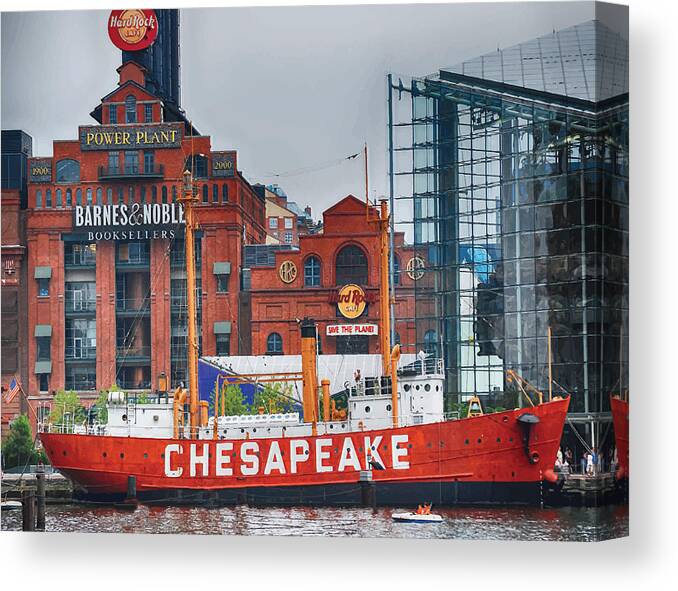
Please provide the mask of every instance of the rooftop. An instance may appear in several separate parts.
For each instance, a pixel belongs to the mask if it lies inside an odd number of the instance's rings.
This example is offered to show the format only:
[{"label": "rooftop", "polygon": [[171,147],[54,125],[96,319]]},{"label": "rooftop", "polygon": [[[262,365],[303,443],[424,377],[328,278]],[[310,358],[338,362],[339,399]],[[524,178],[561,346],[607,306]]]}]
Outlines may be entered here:
[{"label": "rooftop", "polygon": [[460,75],[592,102],[598,102],[628,93],[628,70],[629,48],[628,41],[595,19],[580,24],[474,58],[448,68],[442,68],[440,74],[443,79],[447,73]]}]

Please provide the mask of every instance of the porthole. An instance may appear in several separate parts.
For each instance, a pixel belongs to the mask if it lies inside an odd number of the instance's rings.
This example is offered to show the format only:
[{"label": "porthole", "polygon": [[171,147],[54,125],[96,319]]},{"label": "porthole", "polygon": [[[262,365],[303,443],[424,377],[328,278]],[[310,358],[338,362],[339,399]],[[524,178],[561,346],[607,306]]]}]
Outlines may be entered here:
[{"label": "porthole", "polygon": [[511,474],[513,478],[514,476],[515,478],[515,473],[513,470]]},{"label": "porthole", "polygon": [[127,420],[127,415],[125,414],[122,415],[122,420],[126,422]]},{"label": "porthole", "polygon": [[107,456],[107,452],[103,452],[103,454],[102,454],[105,459]]},{"label": "porthole", "polygon": [[411,388],[410,384],[406,384],[404,385],[404,389],[407,393]]},{"label": "porthole", "polygon": [[482,438],[478,438],[477,441],[478,444],[481,444],[482,442]]},{"label": "porthole", "polygon": [[501,443],[501,438],[499,437],[497,437],[496,440],[497,443]]},{"label": "porthole", "polygon": [[365,409],[364,409],[366,413],[369,413],[371,409],[370,406],[365,406]]},{"label": "porthole", "polygon": [[435,388],[436,391],[439,391],[439,385],[436,385]]},{"label": "porthole", "polygon": [[386,406],[386,410],[390,412],[392,410],[392,406],[389,404]]},{"label": "porthole", "polygon": [[242,428],[240,429],[241,433],[244,433],[245,432],[244,428]]},{"label": "porthole", "polygon": [[420,390],[420,386],[418,383],[415,387],[415,388],[417,391]]},{"label": "porthole", "polygon": [[431,389],[431,388],[430,384],[425,384],[424,388],[426,392],[430,391]]},{"label": "porthole", "polygon": [[124,457],[124,453],[120,453],[120,458],[123,459]]},{"label": "porthole", "polygon": [[504,423],[508,423],[509,420],[507,416],[504,416],[502,419],[502,420]]},{"label": "porthole", "polygon": [[255,432],[256,432],[257,429],[255,428],[254,427],[252,431]]},{"label": "porthole", "polygon": [[160,454],[161,459],[164,459],[165,458],[165,454],[163,453]]},{"label": "porthole", "polygon": [[66,456],[67,454],[67,453],[65,450],[62,452],[63,456]]},{"label": "porthole", "polygon": [[[465,439],[465,442],[464,440],[465,445],[468,445],[469,443],[469,439]],[[442,443],[441,441],[441,447],[442,445],[443,441]]]},{"label": "porthole", "polygon": [[513,442],[513,437],[510,437],[509,440],[509,442]]},{"label": "porthole", "polygon": [[411,449],[412,448],[412,444],[410,444],[412,443],[408,444],[408,448]]},{"label": "porthole", "polygon": [[143,455],[144,459],[148,459],[148,453],[144,453]]}]

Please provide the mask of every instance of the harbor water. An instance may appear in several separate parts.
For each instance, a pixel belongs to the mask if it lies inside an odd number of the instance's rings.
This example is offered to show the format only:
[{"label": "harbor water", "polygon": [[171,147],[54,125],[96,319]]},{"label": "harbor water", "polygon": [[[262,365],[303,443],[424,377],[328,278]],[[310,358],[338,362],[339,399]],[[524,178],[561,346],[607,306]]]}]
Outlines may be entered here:
[{"label": "harbor water", "polygon": [[[564,541],[593,541],[628,536],[629,522],[627,505],[597,507],[529,508],[473,508],[433,509],[444,518],[442,523],[425,525],[393,522],[391,513],[412,509],[408,508],[350,509],[293,507],[281,508],[266,508],[242,506],[213,508],[199,507],[157,507],[141,505],[132,511],[107,506],[94,508],[75,504],[47,505],[46,530],[54,532],[195,534],[265,536],[339,536],[369,538],[413,538]],[[3,531],[21,531],[21,510],[2,511],[1,522]]]}]

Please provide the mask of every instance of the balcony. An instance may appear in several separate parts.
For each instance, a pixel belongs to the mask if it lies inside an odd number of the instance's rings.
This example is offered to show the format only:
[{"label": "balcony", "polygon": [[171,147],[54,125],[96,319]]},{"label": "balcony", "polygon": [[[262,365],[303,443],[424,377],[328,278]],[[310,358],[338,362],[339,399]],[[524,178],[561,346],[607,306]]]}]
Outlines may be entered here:
[{"label": "balcony", "polygon": [[150,312],[150,302],[146,299],[116,299],[116,314],[119,316],[139,316],[148,315]]},{"label": "balcony", "polygon": [[91,347],[76,345],[72,346],[67,346],[65,349],[65,359],[67,362],[78,361],[92,361],[96,360],[96,347]]},{"label": "balcony", "polygon": [[95,268],[96,264],[96,256],[94,250],[86,249],[81,251],[77,251],[65,252],[64,261],[66,268]]},{"label": "balcony", "polygon": [[137,365],[150,363],[151,346],[137,346],[133,345],[129,346],[125,346],[117,345],[116,349],[117,361],[120,364],[133,364]]},{"label": "balcony", "polygon": [[100,181],[129,180],[138,179],[142,180],[151,179],[160,179],[164,177],[164,165],[148,165],[150,166],[128,165],[126,164],[121,166],[99,166],[98,171],[98,178]]},{"label": "balcony", "polygon": [[95,314],[96,310],[96,299],[84,299],[80,297],[69,296],[67,292],[65,299],[65,312],[67,316],[91,316]]}]

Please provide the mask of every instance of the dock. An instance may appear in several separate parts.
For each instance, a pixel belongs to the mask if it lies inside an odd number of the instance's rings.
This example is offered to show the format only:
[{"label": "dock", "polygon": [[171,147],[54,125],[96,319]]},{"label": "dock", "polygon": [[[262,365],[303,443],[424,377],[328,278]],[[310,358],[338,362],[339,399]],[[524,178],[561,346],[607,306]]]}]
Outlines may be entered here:
[{"label": "dock", "polygon": [[[14,474],[10,473],[2,473],[1,488],[2,500],[21,500],[24,491],[29,491],[35,493],[37,490],[37,482],[35,473]],[[45,491],[46,501],[49,503],[70,502],[73,497],[73,485],[71,481],[58,472],[45,473]]]},{"label": "dock", "polygon": [[616,481],[614,473],[606,472],[590,476],[581,474],[570,474],[564,475],[565,480],[561,489],[549,498],[549,504],[561,506],[582,506],[595,507],[621,501],[627,494],[625,487]]}]

